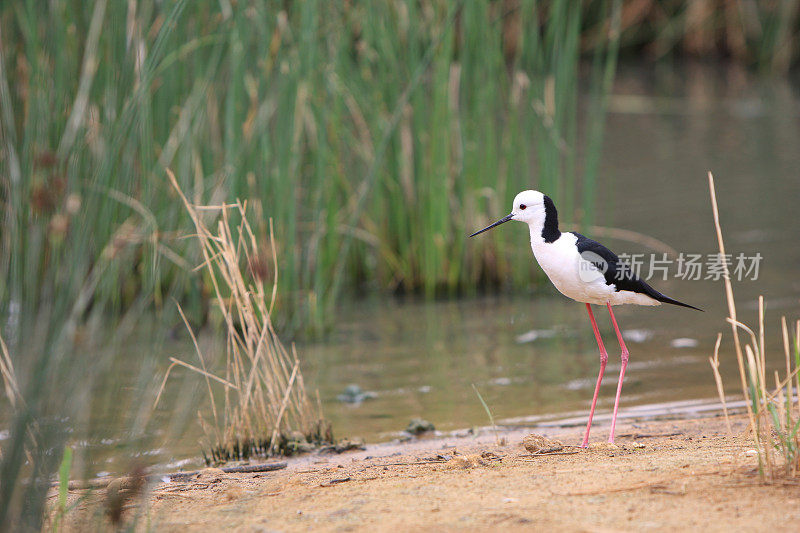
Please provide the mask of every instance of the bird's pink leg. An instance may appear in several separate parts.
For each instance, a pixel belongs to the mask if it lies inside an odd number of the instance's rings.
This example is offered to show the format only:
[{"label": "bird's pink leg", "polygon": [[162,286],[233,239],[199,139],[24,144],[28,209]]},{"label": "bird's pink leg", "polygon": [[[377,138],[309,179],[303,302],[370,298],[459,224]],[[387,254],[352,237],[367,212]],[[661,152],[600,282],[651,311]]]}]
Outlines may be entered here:
[{"label": "bird's pink leg", "polygon": [[625,371],[629,360],[629,353],[617,324],[617,322],[613,313],[610,303],[607,303],[607,305],[611,318],[621,349],[621,367],[616,395],[609,439],[608,443],[614,443],[614,435],[618,408]]},{"label": "bird's pink leg", "polygon": [[584,439],[581,447],[585,448],[588,444],[589,435],[593,416],[595,409],[601,383],[608,358],[608,356],[605,348],[596,322],[590,304],[586,302],[586,305],[591,322],[593,330],[600,352],[600,368],[589,416]]}]

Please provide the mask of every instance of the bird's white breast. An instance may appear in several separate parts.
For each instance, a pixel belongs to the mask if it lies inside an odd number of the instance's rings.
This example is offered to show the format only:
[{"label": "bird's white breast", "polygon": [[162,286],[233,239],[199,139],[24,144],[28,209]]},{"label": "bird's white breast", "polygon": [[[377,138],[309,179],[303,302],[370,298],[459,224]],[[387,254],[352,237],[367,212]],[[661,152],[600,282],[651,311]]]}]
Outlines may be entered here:
[{"label": "bird's white breast", "polygon": [[564,295],[579,302],[602,305],[609,303],[613,305],[627,304],[648,305],[660,305],[657,301],[645,295],[629,291],[616,291],[616,287],[607,283],[602,273],[591,263],[582,258],[576,246],[577,238],[574,234],[568,232],[562,233],[558,239],[548,244],[532,232],[531,245],[535,258],[555,287]]}]

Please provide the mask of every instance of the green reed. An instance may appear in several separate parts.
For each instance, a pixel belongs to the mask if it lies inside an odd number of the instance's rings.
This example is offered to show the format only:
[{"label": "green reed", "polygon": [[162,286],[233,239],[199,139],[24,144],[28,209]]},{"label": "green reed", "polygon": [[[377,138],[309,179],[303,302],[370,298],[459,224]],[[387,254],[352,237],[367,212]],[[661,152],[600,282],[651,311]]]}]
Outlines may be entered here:
[{"label": "green reed", "polygon": [[[515,191],[536,186],[555,197],[565,219],[590,220],[602,134],[605,96],[610,89],[619,45],[629,51],[650,42],[657,55],[700,48],[724,30],[743,50],[729,52],[764,69],[784,69],[795,61],[796,1],[755,7],[757,18],[747,23],[744,3],[732,2],[726,12],[704,13],[683,2],[668,2],[663,8],[671,20],[656,24],[646,9],[633,27],[622,14],[633,7],[620,1],[410,1],[334,3],[311,0],[279,4],[271,0],[170,2],[37,2],[29,0],[0,6],[3,47],[3,156],[4,252],[0,295],[7,301],[16,286],[38,295],[47,281],[43,274],[62,253],[87,265],[122,224],[130,223],[123,242],[138,249],[134,262],[112,262],[98,281],[96,297],[120,310],[145,293],[159,306],[168,293],[188,302],[201,300],[202,282],[184,273],[198,257],[177,236],[190,225],[164,178],[164,167],[172,167],[184,187],[200,200],[258,198],[274,221],[281,252],[281,304],[287,327],[320,329],[341,295],[354,289],[420,291],[429,296],[471,289],[477,285],[523,286],[531,273],[528,263],[516,261],[518,240],[504,234],[471,243],[464,236],[481,223],[504,213]],[[580,60],[588,55],[594,58],[583,85],[593,97],[585,118],[579,105]],[[65,198],[80,199],[80,213],[68,213]],[[76,231],[91,232],[92,238],[75,238]]]},{"label": "green reed", "polygon": [[[137,249],[135,261],[110,263],[98,281],[95,297],[121,310],[144,293],[159,307],[168,293],[186,302],[198,301],[203,283],[185,272],[199,258],[178,236],[190,225],[166,182],[164,168],[171,167],[193,199],[206,202],[244,198],[260,199],[266,215],[275,221],[284,327],[320,330],[341,294],[357,289],[420,291],[429,296],[485,285],[528,283],[529,268],[514,261],[513,241],[504,236],[469,243],[465,236],[484,221],[503,213],[516,191],[535,186],[555,195],[568,219],[582,203],[580,190],[593,184],[596,164],[578,172],[578,91],[582,10],[572,2],[360,2],[346,5],[317,1],[293,2],[286,11],[265,0],[234,6],[221,2],[51,2],[43,12],[34,1],[0,10],[6,75],[4,145],[4,165],[17,164],[3,190],[9,228],[3,296],[24,280],[35,294],[45,278],[37,274],[63,247],[67,269],[77,261],[90,265],[104,243],[123,225],[128,225],[116,244]],[[608,90],[609,82],[597,72],[612,73],[616,50],[601,48],[596,61],[612,68],[592,71],[586,83],[594,95]],[[593,136],[601,136],[602,112],[586,118]],[[81,205],[75,214],[66,211],[68,197]]]},{"label": "green reed", "polygon": [[[313,0],[283,4],[262,0],[233,5],[226,2],[73,2],[53,1],[43,10],[32,0],[0,8],[4,53],[3,148],[5,218],[2,297],[23,280],[35,295],[46,279],[37,273],[64,247],[79,261],[90,259],[122,224],[129,223],[124,245],[138,247],[135,261],[110,264],[98,284],[96,297],[122,310],[143,293],[160,305],[167,294],[176,294],[190,312],[202,316],[203,282],[185,273],[198,257],[178,236],[190,225],[164,178],[168,166],[199,203],[234,198],[260,199],[266,215],[274,219],[280,254],[282,328],[321,330],[340,296],[355,289],[419,291],[430,296],[496,285],[523,286],[534,271],[519,258],[518,240],[508,233],[473,242],[464,237],[474,228],[504,213],[515,191],[535,186],[554,196],[566,220],[591,221],[606,96],[610,92],[619,47],[634,47],[633,27],[621,25],[628,5],[618,0],[579,4],[567,1],[359,2],[343,5]],[[748,26],[741,29],[750,57],[765,69],[791,52],[791,19],[766,6],[759,10],[760,34]],[[694,10],[675,4],[668,9],[674,21],[665,27],[711,32],[719,13],[700,19]],[[665,30],[650,34],[657,49],[678,49],[682,33],[669,42]],[[69,195],[80,200],[80,214],[63,216]],[[579,104],[579,80],[591,96],[586,114]],[[580,60],[588,55],[592,66],[581,78]],[[77,230],[93,235],[74,244]],[[645,16],[638,35],[650,27]]]}]

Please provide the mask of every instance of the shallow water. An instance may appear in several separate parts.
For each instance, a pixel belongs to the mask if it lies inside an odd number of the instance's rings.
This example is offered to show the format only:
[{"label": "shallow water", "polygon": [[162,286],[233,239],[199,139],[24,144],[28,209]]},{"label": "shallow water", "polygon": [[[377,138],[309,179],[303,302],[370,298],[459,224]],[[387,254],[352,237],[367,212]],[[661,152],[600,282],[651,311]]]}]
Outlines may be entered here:
[{"label": "shallow water", "polygon": [[[387,304],[351,311],[349,320],[342,325],[333,342],[305,347],[303,354],[308,365],[307,378],[321,385],[320,393],[327,401],[326,412],[343,434],[359,434],[371,439],[391,437],[414,417],[424,417],[443,430],[489,424],[488,417],[471,384],[475,385],[497,420],[588,408],[599,367],[598,351],[583,307],[547,290],[521,298],[481,298],[456,302]],[[666,308],[649,310],[653,315],[623,308],[616,313],[632,355],[625,382],[623,406],[709,396],[715,393],[706,357],[713,346],[713,334],[697,334],[714,329],[706,317],[701,330],[693,311]],[[619,348],[605,311],[599,310],[597,315],[610,355],[598,409],[611,407],[619,369]],[[376,392],[376,397],[351,406],[334,400],[349,382],[357,384],[363,389]],[[670,343],[679,338],[695,338],[697,347],[673,348]]]},{"label": "shallow water", "polygon": [[[715,172],[723,228],[729,253],[762,254],[758,280],[734,284],[741,319],[756,326],[756,299],[760,293],[767,297],[767,354],[773,368],[783,367],[779,317],[800,318],[800,296],[797,204],[800,197],[800,107],[796,84],[750,80],[739,72],[689,66],[676,70],[622,66],[611,103],[599,177],[596,220],[597,225],[634,230],[664,242],[679,252],[705,254],[716,252],[716,238],[710,210],[706,171]],[[426,418],[442,430],[488,425],[488,417],[474,390],[474,384],[498,421],[540,414],[588,410],[598,366],[597,349],[583,305],[565,299],[547,284],[539,287],[512,296],[471,298],[436,302],[375,298],[342,305],[333,334],[325,341],[298,346],[308,389],[318,390],[324,411],[339,436],[360,436],[372,441],[391,439],[414,417]],[[632,353],[620,408],[717,396],[708,361],[718,332],[724,332],[721,360],[728,394],[736,394],[738,379],[721,281],[671,279],[651,283],[667,294],[706,309],[704,313],[674,307],[618,309],[617,316]],[[201,434],[195,417],[205,398],[204,385],[194,374],[176,372],[163,400],[165,407],[156,416],[156,430],[136,437],[132,446],[119,444],[131,438],[105,429],[130,422],[148,408],[130,401],[114,403],[115,391],[144,389],[159,380],[169,355],[193,360],[192,344],[185,338],[160,346],[159,364],[142,369],[132,363],[139,346],[123,351],[106,388],[106,401],[94,406],[100,418],[91,440],[78,445],[92,451],[93,472],[125,468],[133,455],[174,469],[198,453]],[[605,310],[595,310],[611,357],[597,408],[601,413],[611,408],[619,366],[619,349]],[[526,228],[518,224],[495,229],[516,235],[520,250],[513,261],[532,261]],[[336,398],[352,383],[375,396],[358,404],[343,403]],[[619,253],[651,252],[641,244],[605,237],[597,238]]]}]

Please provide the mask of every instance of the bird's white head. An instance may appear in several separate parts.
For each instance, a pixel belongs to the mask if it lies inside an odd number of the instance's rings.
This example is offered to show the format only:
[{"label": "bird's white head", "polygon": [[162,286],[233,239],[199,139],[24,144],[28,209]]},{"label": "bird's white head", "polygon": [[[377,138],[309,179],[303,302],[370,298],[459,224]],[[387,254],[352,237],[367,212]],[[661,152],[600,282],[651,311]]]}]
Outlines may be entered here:
[{"label": "bird's white head", "polygon": [[556,209],[551,199],[539,191],[527,190],[517,194],[513,201],[511,213],[503,218],[470,236],[475,236],[505,222],[512,220],[528,223],[532,236],[539,235],[546,242],[552,242],[560,236]]},{"label": "bird's white head", "polygon": [[543,226],[545,218],[545,195],[538,191],[532,190],[526,190],[517,194],[513,201],[511,215],[513,220],[527,223],[530,225]]}]

